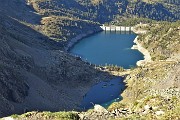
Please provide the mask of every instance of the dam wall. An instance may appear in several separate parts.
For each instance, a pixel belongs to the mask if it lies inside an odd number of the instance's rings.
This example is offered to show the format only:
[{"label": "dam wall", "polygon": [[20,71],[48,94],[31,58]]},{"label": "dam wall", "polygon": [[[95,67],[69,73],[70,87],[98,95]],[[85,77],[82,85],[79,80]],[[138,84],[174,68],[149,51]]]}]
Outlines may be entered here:
[{"label": "dam wall", "polygon": [[106,26],[102,25],[104,26],[99,26],[105,31],[126,31],[124,32],[128,31],[128,32],[132,31],[133,27],[119,26]]}]

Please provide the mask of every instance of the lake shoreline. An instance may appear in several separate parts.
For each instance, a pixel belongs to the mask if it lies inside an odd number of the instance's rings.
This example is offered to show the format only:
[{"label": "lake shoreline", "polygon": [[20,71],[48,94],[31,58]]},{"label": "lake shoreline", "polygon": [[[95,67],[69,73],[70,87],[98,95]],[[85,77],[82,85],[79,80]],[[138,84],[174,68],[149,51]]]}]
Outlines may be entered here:
[{"label": "lake shoreline", "polygon": [[136,65],[139,66],[143,66],[149,62],[153,61],[151,59],[151,57],[149,51],[143,47],[142,46],[138,41],[138,37],[140,36],[137,36],[134,40],[133,42],[137,45],[133,45],[131,48],[131,49],[135,49],[141,52],[144,56],[144,60],[141,60],[137,61]]},{"label": "lake shoreline", "polygon": [[78,42],[84,38],[88,37],[89,36],[97,33],[102,31],[104,30],[100,27],[97,27],[92,30],[90,30],[85,33],[80,34],[73,38],[68,41],[68,43],[64,48],[65,51],[67,52]]},{"label": "lake shoreline", "polygon": [[[133,29],[132,28],[132,32],[136,33],[137,35],[133,42],[137,45],[133,45],[131,48],[131,49],[135,49],[142,53],[144,57],[144,59],[142,60],[137,61],[136,64],[138,66],[143,66],[147,63],[152,61],[151,58],[149,51],[143,47],[142,46],[138,41],[138,36],[139,38],[138,34],[143,34],[147,31],[137,31]],[[67,44],[64,48],[65,51],[68,52],[69,52],[70,49],[77,43],[84,38],[88,37],[94,34],[104,31],[99,25],[98,27],[96,27],[92,30],[90,30],[85,33],[80,34],[73,38],[69,40]]]}]

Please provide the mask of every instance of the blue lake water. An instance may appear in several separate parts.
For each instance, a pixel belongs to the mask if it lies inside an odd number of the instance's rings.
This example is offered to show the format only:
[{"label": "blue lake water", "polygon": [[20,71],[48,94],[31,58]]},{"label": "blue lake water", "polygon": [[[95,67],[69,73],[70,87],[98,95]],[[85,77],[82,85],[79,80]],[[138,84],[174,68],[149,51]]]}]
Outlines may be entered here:
[{"label": "blue lake water", "polygon": [[107,65],[111,64],[121,66],[125,68],[129,68],[133,66],[136,66],[136,62],[143,59],[143,55],[137,50],[133,50],[130,48],[134,45],[133,40],[135,39],[136,35],[136,34],[123,33],[111,32],[107,32],[103,31],[103,32],[98,33],[89,37],[85,38],[76,44],[70,51],[72,54],[80,56],[82,59],[94,64],[99,65],[103,65],[103,66],[107,64]]},{"label": "blue lake water", "polygon": [[[128,33],[122,32],[107,32],[103,31],[103,32],[98,33],[91,36],[83,39],[73,46],[69,53],[79,56],[84,60],[97,65],[116,65],[121,66],[127,69],[133,66],[136,66],[136,62],[145,58],[143,56],[139,51],[135,50],[130,49],[134,45],[133,40],[134,40],[136,36],[137,35],[132,33],[126,32]],[[86,109],[93,107],[93,104],[99,104],[105,107],[109,106],[111,103],[117,101],[122,100],[122,98],[120,95],[125,88],[122,77],[118,77],[118,78],[111,80],[108,82],[102,82],[95,85],[94,85],[84,97],[80,107]]]},{"label": "blue lake water", "polygon": [[125,83],[123,83],[123,79],[122,77],[118,77],[118,78],[108,81],[104,82],[104,81],[97,84],[92,87],[89,92],[85,95],[80,107],[84,109],[88,109],[92,107],[93,107],[94,104],[99,104],[105,107],[108,107],[112,102],[116,102],[121,100],[123,98],[120,95],[125,88]]}]

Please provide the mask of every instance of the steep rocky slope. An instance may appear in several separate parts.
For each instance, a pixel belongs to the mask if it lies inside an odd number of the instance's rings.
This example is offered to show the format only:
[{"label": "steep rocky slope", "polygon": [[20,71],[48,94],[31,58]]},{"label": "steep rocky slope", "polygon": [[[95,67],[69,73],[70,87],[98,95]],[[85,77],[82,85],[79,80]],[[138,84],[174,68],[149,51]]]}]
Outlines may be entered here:
[{"label": "steep rocky slope", "polygon": [[[49,110],[53,111],[78,109],[78,104],[79,106],[81,100],[91,86],[101,80],[105,79],[110,75],[97,70],[92,66],[87,63],[83,62],[79,57],[74,57],[65,52],[59,50],[61,46],[60,43],[57,43],[32,28],[33,28],[32,24],[38,24],[37,20],[42,16],[34,15],[33,11],[29,11],[30,9],[21,0],[19,8],[18,7],[19,3],[15,0],[11,0],[7,1],[2,1],[4,5],[0,4],[0,47],[0,88],[1,86],[0,95],[0,116],[6,116],[15,113],[22,113],[26,111],[39,110]],[[32,17],[27,17],[27,15],[31,15],[35,17],[33,20]],[[26,23],[22,22],[25,17],[26,19]],[[10,13],[12,12],[17,14]],[[6,5],[10,5],[9,7]]]}]

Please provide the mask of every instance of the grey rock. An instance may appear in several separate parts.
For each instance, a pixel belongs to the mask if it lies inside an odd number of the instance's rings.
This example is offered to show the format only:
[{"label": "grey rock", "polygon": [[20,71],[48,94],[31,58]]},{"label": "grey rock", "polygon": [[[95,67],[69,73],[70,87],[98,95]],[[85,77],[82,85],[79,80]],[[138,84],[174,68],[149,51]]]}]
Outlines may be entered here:
[{"label": "grey rock", "polygon": [[155,114],[159,116],[159,115],[163,115],[164,113],[164,111],[156,111]]},{"label": "grey rock", "polygon": [[101,113],[108,113],[108,111],[103,107],[99,105],[95,104],[94,108],[94,112]]}]

